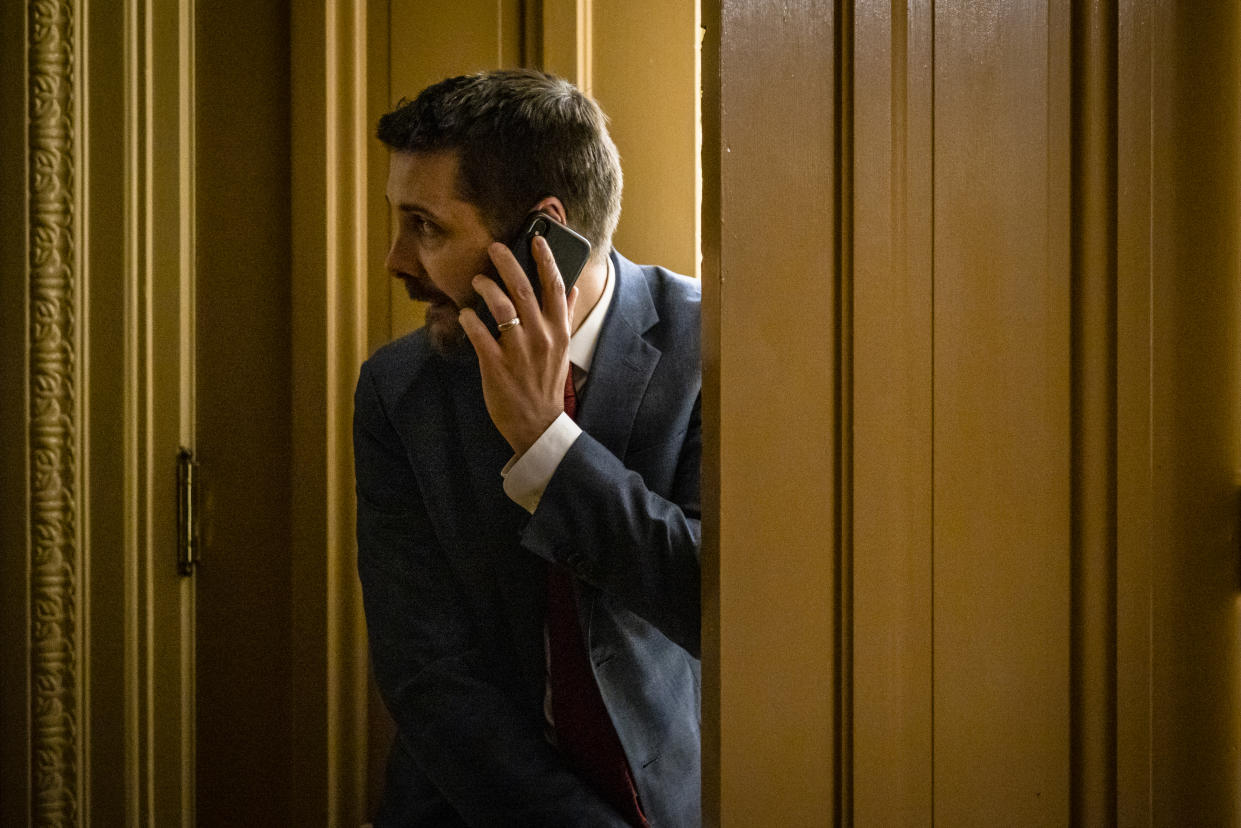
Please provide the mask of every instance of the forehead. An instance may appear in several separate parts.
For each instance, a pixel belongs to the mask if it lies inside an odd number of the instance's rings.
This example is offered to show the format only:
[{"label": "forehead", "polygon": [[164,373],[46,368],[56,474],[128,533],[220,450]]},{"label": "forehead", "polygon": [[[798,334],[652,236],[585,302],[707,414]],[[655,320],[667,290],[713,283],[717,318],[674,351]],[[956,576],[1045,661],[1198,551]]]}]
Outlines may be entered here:
[{"label": "forehead", "polygon": [[415,153],[395,151],[390,154],[386,194],[391,206],[398,208],[414,208],[447,209],[463,203],[458,195],[457,184],[458,162],[456,152]]}]

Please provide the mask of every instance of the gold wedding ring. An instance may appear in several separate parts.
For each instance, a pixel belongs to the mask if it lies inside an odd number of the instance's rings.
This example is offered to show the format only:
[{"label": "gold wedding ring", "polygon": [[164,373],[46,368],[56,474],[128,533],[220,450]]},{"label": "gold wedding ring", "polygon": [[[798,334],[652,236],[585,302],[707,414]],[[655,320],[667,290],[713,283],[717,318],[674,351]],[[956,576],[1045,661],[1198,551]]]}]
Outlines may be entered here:
[{"label": "gold wedding ring", "polygon": [[497,329],[500,333],[516,327],[521,324],[520,317],[515,317],[510,320],[497,325]]}]

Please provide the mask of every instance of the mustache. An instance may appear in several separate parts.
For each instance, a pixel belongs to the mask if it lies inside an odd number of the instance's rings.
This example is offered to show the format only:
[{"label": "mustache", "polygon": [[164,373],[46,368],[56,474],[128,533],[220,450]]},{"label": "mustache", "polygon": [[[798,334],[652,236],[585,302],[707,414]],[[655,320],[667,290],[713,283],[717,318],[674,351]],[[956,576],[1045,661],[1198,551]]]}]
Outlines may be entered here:
[{"label": "mustache", "polygon": [[436,288],[432,282],[424,277],[418,277],[403,273],[398,273],[396,277],[403,281],[408,295],[413,300],[430,303],[445,303],[454,304],[451,298]]},{"label": "mustache", "polygon": [[[449,296],[435,287],[434,283],[425,277],[419,277],[404,273],[399,273],[395,275],[404,283],[407,293],[411,299],[430,304],[444,304],[458,307],[457,303]],[[485,306],[485,302],[481,296],[475,293],[470,298],[463,307],[473,308],[476,312]]]}]

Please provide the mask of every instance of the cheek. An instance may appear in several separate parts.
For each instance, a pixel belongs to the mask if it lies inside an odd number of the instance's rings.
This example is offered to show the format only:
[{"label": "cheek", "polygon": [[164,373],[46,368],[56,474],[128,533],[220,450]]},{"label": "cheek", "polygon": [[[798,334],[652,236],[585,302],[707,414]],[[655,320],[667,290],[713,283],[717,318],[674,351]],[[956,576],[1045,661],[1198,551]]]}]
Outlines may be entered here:
[{"label": "cheek", "polygon": [[428,273],[439,289],[448,295],[460,306],[470,304],[476,295],[472,285],[473,276],[493,270],[484,250],[480,256],[476,250],[466,250],[444,251],[443,255],[434,257],[433,261],[428,261]]}]

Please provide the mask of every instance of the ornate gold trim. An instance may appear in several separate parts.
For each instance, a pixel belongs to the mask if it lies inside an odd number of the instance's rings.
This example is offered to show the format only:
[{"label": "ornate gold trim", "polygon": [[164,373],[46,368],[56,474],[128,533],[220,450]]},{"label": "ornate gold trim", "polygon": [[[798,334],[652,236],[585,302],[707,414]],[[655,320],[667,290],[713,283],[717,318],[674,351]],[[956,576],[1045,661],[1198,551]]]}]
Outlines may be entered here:
[{"label": "ornate gold trim", "polygon": [[79,811],[79,763],[81,759],[79,702],[78,579],[80,555],[78,497],[80,491],[76,409],[78,388],[75,240],[74,5],[72,0],[32,0],[28,6],[28,163],[30,300],[29,313],[30,584],[31,730],[31,815],[33,825],[77,823]]}]

